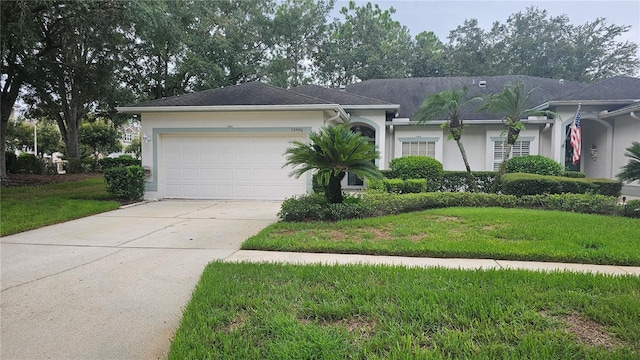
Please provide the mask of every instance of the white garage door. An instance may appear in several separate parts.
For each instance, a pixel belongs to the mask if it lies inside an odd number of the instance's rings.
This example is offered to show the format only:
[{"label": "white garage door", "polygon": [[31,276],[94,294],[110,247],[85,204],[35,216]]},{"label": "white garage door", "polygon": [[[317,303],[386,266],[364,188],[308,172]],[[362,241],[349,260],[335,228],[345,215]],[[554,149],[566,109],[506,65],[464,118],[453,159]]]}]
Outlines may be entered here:
[{"label": "white garage door", "polygon": [[285,161],[283,154],[287,148],[291,146],[290,141],[297,140],[304,141],[304,135],[293,134],[273,135],[253,134],[255,135],[166,135],[162,136],[160,156],[160,189],[165,198],[212,199],[252,199],[281,200],[287,197],[304,193],[306,189],[306,176],[297,179],[289,176],[291,167],[282,168]]}]

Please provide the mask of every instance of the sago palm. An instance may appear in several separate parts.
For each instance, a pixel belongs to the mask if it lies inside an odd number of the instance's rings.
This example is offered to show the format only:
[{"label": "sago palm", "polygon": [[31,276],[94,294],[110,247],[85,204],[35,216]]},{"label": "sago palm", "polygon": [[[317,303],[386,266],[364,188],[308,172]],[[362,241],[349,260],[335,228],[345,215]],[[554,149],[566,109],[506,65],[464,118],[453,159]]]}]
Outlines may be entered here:
[{"label": "sago palm", "polygon": [[513,145],[516,143],[520,133],[525,127],[521,119],[530,116],[555,116],[555,113],[551,111],[538,110],[531,108],[527,108],[527,104],[532,93],[535,89],[525,92],[525,88],[523,82],[519,82],[515,84],[507,84],[501,93],[488,95],[484,100],[484,102],[479,108],[480,111],[485,111],[495,114],[504,114],[503,121],[505,125],[505,130],[503,134],[507,134],[507,145],[505,149],[503,161],[500,166],[500,174],[504,174],[504,165],[510,156]]},{"label": "sago palm", "polygon": [[629,162],[623,167],[621,172],[617,176],[619,180],[623,181],[632,182],[630,181],[640,180],[640,142],[632,142],[632,145],[626,149],[625,156],[629,158]]},{"label": "sago palm", "polygon": [[297,141],[292,142],[292,147],[287,149],[285,153],[287,161],[284,166],[294,166],[291,176],[299,177],[309,171],[314,171],[320,184],[325,187],[325,196],[330,203],[341,203],[343,199],[341,183],[347,172],[354,174],[363,179],[378,179],[383,178],[373,161],[380,156],[374,145],[369,143],[368,139],[350,130],[349,124],[342,124],[335,126],[331,125],[323,128],[316,132],[311,132],[309,136],[310,144]]},{"label": "sago palm", "polygon": [[424,101],[414,116],[414,119],[420,123],[424,123],[431,120],[446,118],[447,122],[442,126],[449,131],[449,138],[453,138],[456,142],[460,151],[468,176],[470,186],[473,192],[477,192],[477,186],[469,164],[465,149],[461,140],[462,134],[465,127],[460,113],[462,106],[472,101],[479,100],[476,98],[470,99],[466,99],[467,89],[466,87],[461,90],[449,90],[430,95]]}]

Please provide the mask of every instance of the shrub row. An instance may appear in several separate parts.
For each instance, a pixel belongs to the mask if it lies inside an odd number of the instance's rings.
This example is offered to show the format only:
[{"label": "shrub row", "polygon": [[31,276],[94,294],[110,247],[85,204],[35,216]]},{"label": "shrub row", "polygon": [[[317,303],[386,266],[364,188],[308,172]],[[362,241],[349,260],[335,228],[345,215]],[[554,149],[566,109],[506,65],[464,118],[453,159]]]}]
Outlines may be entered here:
[{"label": "shrub row", "polygon": [[567,193],[580,194],[591,193],[603,195],[619,197],[622,187],[622,183],[618,181],[606,179],[595,179],[573,178],[520,173],[502,175],[500,185],[500,189],[503,194],[515,195],[517,196],[541,194],[556,194]]},{"label": "shrub row", "polygon": [[435,193],[406,194],[366,193],[360,198],[350,198],[342,204],[328,204],[322,195],[314,194],[287,199],[282,205],[279,215],[282,221],[335,221],[349,219],[388,215],[438,208],[463,206],[468,207],[497,207],[514,208],[512,207],[566,211],[610,215],[619,215],[640,218],[640,201],[629,201],[626,206],[619,205],[616,197],[591,194],[571,194],[527,195],[520,197],[512,195],[462,192],[450,193],[435,192]]},{"label": "shrub row", "polygon": [[8,173],[19,173],[38,174],[42,174],[46,172],[46,163],[41,159],[37,157],[33,154],[27,153],[22,153],[18,156],[14,153],[10,151],[5,152],[6,169]]},{"label": "shrub row", "polygon": [[[445,171],[442,177],[439,181],[432,179],[413,179],[385,178],[381,180],[371,180],[367,182],[367,189],[399,194],[404,193],[414,193],[439,191],[444,192],[462,192],[469,191],[470,187],[468,179],[468,174],[464,171]],[[497,172],[473,172],[479,192],[490,192],[491,188],[497,177]]]}]

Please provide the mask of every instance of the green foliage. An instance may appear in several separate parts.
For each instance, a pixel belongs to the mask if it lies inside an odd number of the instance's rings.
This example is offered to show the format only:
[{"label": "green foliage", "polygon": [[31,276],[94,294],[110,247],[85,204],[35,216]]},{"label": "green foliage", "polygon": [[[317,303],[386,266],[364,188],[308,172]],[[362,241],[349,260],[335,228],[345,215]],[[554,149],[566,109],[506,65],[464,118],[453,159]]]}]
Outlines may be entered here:
[{"label": "green foliage", "polygon": [[566,178],[562,177],[520,173],[513,173],[511,174],[506,174],[501,177],[500,189],[502,193],[519,196],[526,195],[551,194],[572,193],[576,194],[593,193],[608,196],[619,196],[622,188],[622,183],[613,180],[605,179],[596,179]]},{"label": "green foliage", "polygon": [[621,181],[625,181],[629,182],[637,180],[640,180],[640,142],[632,142],[632,145],[626,149],[625,156],[629,158],[629,162],[623,167],[621,172],[617,176]]},{"label": "green foliage", "polygon": [[361,217],[367,213],[366,204],[356,197],[346,196],[342,203],[330,203],[326,197],[319,194],[310,194],[286,199],[281,206],[281,209],[278,215],[282,221],[336,221],[346,219]]},{"label": "green foliage", "polygon": [[396,158],[390,161],[390,168],[396,178],[405,179],[418,179],[422,178],[437,181],[442,177],[443,171],[443,165],[436,159],[424,156],[405,156]]},{"label": "green foliage", "polygon": [[340,13],[345,19],[333,19],[329,27],[329,32],[326,41],[322,42],[318,52],[319,77],[323,82],[335,86],[351,84],[357,79],[361,80],[391,78],[403,78],[409,75],[408,71],[407,60],[411,58],[413,44],[410,33],[407,27],[392,19],[395,9],[382,10],[377,4],[367,3],[358,7],[354,1],[350,1],[347,7],[342,7]]},{"label": "green foliage", "polygon": [[132,139],[130,144],[125,147],[124,151],[127,153],[132,153],[136,159],[140,159],[141,157],[142,148],[141,143],[141,136],[139,136]]},{"label": "green foliage", "polygon": [[6,171],[9,173],[17,173],[19,168],[18,165],[18,159],[16,154],[12,151],[6,151],[5,153],[6,165]]},{"label": "green foliage", "polygon": [[501,194],[458,192],[402,193],[389,193],[386,189],[378,191],[367,192],[360,198],[351,198],[339,206],[327,206],[328,202],[321,195],[315,194],[286,199],[283,204],[279,216],[282,221],[335,221],[354,218],[362,218],[382,216],[439,208],[454,207],[483,207],[526,208],[610,215],[636,216],[638,211],[625,209],[618,201],[617,197],[590,193],[584,194],[544,194],[520,196]]},{"label": "green foliage", "polygon": [[582,172],[576,171],[564,171],[560,176],[564,177],[573,178],[586,178],[586,174]]},{"label": "green foliage", "polygon": [[623,206],[623,215],[629,217],[640,218],[640,200],[629,200]]},{"label": "green foliage", "polygon": [[118,166],[105,169],[104,174],[107,185],[107,192],[119,199],[132,200],[138,200],[142,198],[144,194],[144,171],[142,167],[137,165],[132,166]]},{"label": "green foliage", "polygon": [[287,149],[285,153],[286,161],[285,166],[290,165],[294,167],[291,176],[299,177],[309,171],[314,171],[317,176],[317,180],[320,185],[325,187],[325,195],[330,203],[339,203],[343,201],[342,189],[340,182],[348,171],[349,172],[363,179],[377,179],[382,177],[379,171],[373,162],[380,155],[373,144],[359,134],[351,131],[348,123],[335,126],[331,125],[309,134],[310,144],[297,141],[292,142],[293,146]]},{"label": "green foliage", "polygon": [[100,167],[104,171],[111,168],[116,167],[139,166],[141,166],[141,160],[121,156],[117,158],[104,158],[97,161]]},{"label": "green foliage", "polygon": [[[618,75],[633,75],[640,65],[637,54],[639,44],[630,40],[621,41],[630,30],[631,26],[611,24],[604,17],[582,24],[573,24],[567,15],[552,16],[543,8],[531,6],[525,10],[512,14],[505,22],[497,23],[488,31],[480,27],[477,19],[469,19],[449,33],[449,43],[445,50],[444,56],[448,61],[447,76],[464,76],[516,74],[588,82]],[[579,53],[584,55],[579,57],[567,57],[567,55]]]},{"label": "green foliage", "polygon": [[44,170],[44,162],[33,154],[25,153],[21,153],[17,158],[17,171],[21,173],[42,174]]},{"label": "green foliage", "polygon": [[[471,186],[469,183],[468,173],[461,171],[444,171],[444,173],[439,190],[445,192],[450,192],[471,191]],[[497,172],[489,171],[483,172],[472,172],[477,186],[478,192],[482,192],[486,193],[490,192],[497,177]]]},{"label": "green foliage", "polygon": [[561,176],[564,172],[564,167],[560,164],[549,158],[539,155],[530,155],[526,156],[520,156],[508,159],[505,165],[505,169],[506,173],[526,173],[544,175]]},{"label": "green foliage", "polygon": [[118,138],[120,138],[118,130],[111,124],[103,120],[97,120],[97,121],[85,123],[80,126],[78,138],[80,143],[90,148],[93,156],[97,158],[100,155],[107,155],[111,153],[120,151],[122,148]]},{"label": "green foliage", "polygon": [[18,150],[23,151],[33,149],[34,145],[34,133],[32,125],[23,121],[16,122],[18,123],[11,122],[7,123],[6,136],[4,139],[6,148],[8,150]]},{"label": "green foliage", "polygon": [[[503,134],[506,134],[507,146],[504,153],[504,160],[509,160],[512,147],[516,142],[520,133],[525,127],[521,120],[530,116],[541,116],[552,117],[557,115],[554,112],[545,110],[538,110],[534,108],[528,108],[529,100],[532,94],[535,89],[525,90],[525,86],[523,82],[516,82],[518,83],[505,85],[502,92],[486,96],[483,103],[478,110],[487,112],[503,116],[504,130]],[[499,174],[505,174],[505,169],[506,161],[503,161],[500,166]]]}]

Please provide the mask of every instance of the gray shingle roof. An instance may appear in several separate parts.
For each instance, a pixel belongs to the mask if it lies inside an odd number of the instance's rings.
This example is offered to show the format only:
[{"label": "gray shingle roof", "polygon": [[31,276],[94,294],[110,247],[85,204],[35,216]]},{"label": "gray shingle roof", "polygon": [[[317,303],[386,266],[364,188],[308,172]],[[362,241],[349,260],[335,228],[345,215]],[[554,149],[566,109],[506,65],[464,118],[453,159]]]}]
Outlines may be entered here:
[{"label": "gray shingle roof", "polygon": [[[399,117],[411,118],[428,95],[447,90],[458,90],[466,86],[469,90],[468,97],[484,96],[489,94],[501,92],[506,84],[523,82],[526,90],[535,89],[531,96],[528,106],[534,107],[543,103],[564,93],[573,92],[585,88],[588,84],[571,81],[566,81],[519,75],[506,75],[504,76],[449,77],[406,78],[394,79],[381,79],[369,80],[347,86],[346,91],[351,93],[383,100],[392,103],[400,104]],[[468,120],[483,119],[496,119],[496,115],[476,112],[477,103],[464,108],[462,112],[463,118]],[[480,81],[485,81],[485,87],[480,87]]]},{"label": "gray shingle roof", "polygon": [[333,103],[344,105],[395,105],[384,101],[347,92],[310,84],[296,87],[289,89],[291,91],[327,101]]},{"label": "gray shingle roof", "polygon": [[145,102],[129,106],[130,107],[151,107],[174,106],[223,106],[246,105],[297,105],[320,104],[330,104],[330,102],[292,91],[269,85],[259,82],[251,82],[238,85],[202,91]]},{"label": "gray shingle roof", "polygon": [[567,100],[632,100],[630,101],[640,99],[640,79],[626,76],[617,76],[615,77],[609,78],[583,88],[577,91],[553,98],[551,99],[560,101]]}]

